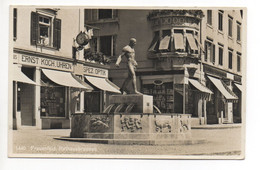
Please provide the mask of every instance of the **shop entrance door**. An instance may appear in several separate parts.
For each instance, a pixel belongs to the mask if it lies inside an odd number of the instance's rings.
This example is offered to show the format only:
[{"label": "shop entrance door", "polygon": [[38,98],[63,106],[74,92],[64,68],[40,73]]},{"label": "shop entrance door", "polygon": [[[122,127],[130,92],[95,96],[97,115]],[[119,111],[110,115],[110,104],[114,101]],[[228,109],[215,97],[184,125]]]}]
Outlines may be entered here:
[{"label": "shop entrance door", "polygon": [[21,83],[19,83],[19,94],[21,117],[21,125],[24,126],[35,126],[34,115],[34,110],[35,102],[34,95],[35,91],[34,88],[36,88],[32,85]]}]

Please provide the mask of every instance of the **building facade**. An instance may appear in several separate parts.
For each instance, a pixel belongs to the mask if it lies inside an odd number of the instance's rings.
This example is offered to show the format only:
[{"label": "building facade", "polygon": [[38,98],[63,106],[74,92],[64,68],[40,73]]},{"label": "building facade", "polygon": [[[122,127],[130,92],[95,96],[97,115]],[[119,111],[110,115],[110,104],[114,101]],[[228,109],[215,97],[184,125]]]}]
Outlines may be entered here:
[{"label": "building facade", "polygon": [[[25,127],[32,127],[40,129],[59,128],[70,128],[70,120],[71,114],[90,112],[101,112],[106,107],[107,95],[111,94],[120,93],[117,86],[108,80],[108,74],[109,64],[105,61],[103,56],[97,56],[91,59],[86,59],[88,48],[88,42],[91,36],[87,36],[85,32],[92,30],[84,25],[84,9],[76,8],[67,9],[49,8],[22,7],[12,8],[10,27],[14,29],[11,36],[12,51],[10,54],[10,71],[12,104],[9,109],[12,114],[12,124],[10,128],[17,129]],[[82,40],[87,43],[82,45]]]},{"label": "building facade", "polygon": [[[138,89],[145,94],[153,95],[154,99],[154,106],[162,113],[192,114],[192,125],[223,123],[232,123],[241,122],[241,94],[242,72],[241,68],[242,58],[242,38],[243,10],[134,10],[112,9],[85,9],[85,24],[99,28],[92,44],[93,50],[104,53],[115,60],[121,52],[122,48],[129,43],[129,39],[133,37],[137,38],[137,45],[135,46],[136,58],[138,64],[137,75]],[[127,76],[126,66],[123,62],[118,69],[111,65],[110,76],[112,81],[120,87]],[[128,91],[131,92],[131,86]]]}]

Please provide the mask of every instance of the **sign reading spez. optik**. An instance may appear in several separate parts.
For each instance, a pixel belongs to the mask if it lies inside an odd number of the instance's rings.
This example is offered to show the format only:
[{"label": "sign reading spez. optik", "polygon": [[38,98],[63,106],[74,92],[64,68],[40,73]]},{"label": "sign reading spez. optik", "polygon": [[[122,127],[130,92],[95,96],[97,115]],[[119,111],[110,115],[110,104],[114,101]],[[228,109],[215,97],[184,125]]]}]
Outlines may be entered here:
[{"label": "sign reading spez. optik", "polygon": [[108,76],[108,70],[99,68],[92,67],[88,66],[84,66],[83,69],[84,74],[87,75],[102,77],[103,77],[107,78]]}]

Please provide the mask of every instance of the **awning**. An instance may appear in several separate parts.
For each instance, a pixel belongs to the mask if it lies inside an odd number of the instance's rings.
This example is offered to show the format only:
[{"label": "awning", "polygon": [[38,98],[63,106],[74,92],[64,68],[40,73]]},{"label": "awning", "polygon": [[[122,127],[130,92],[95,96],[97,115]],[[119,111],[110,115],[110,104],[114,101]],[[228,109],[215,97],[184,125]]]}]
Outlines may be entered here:
[{"label": "awning", "polygon": [[170,36],[166,36],[160,41],[159,50],[168,50],[170,41]]},{"label": "awning", "polygon": [[36,83],[26,76],[21,70],[22,69],[19,69],[17,65],[13,65],[13,70],[12,68],[13,74],[13,81],[21,82],[24,83],[36,85]]},{"label": "awning", "polygon": [[184,46],[183,35],[182,33],[174,33],[174,42],[175,50],[182,49],[184,50]]},{"label": "awning", "polygon": [[93,91],[94,89],[88,84],[84,81],[80,79],[80,78],[73,74],[72,75],[74,79],[75,77],[75,81],[76,79],[79,83],[88,88],[88,91]]},{"label": "awning", "polygon": [[242,85],[235,83],[234,83],[238,89],[242,92]]},{"label": "awning", "polygon": [[154,36],[154,37],[150,46],[148,50],[149,51],[156,51],[156,49],[155,48],[158,42],[159,38],[158,36]]},{"label": "awning", "polygon": [[230,100],[236,100],[238,99],[237,96],[233,95],[235,94],[230,94],[232,93],[228,91],[228,87],[225,87],[221,80],[216,78],[214,78],[210,76],[207,77],[210,79],[210,80],[223,95],[225,98],[225,99]]},{"label": "awning", "polygon": [[189,82],[196,88],[200,91],[205,93],[212,94],[213,94],[213,92],[198,81],[197,80],[189,79]]},{"label": "awning", "polygon": [[205,52],[203,45],[202,45],[196,37],[194,37],[197,43],[202,51]]},{"label": "awning", "polygon": [[49,79],[57,84],[64,86],[77,88],[90,90],[92,90],[78,82],[75,78],[73,78],[72,74],[68,72],[58,71],[46,69],[42,69],[43,72]]},{"label": "awning", "polygon": [[191,49],[194,50],[198,50],[198,48],[196,44],[195,40],[192,34],[188,33],[186,34],[188,42],[188,43]]},{"label": "awning", "polygon": [[[111,83],[108,79],[104,78],[95,77],[91,76],[85,76],[86,79],[93,85],[102,90],[116,93],[121,93],[118,89],[120,88],[116,88],[110,84]],[[108,81],[110,82],[109,84]]]}]

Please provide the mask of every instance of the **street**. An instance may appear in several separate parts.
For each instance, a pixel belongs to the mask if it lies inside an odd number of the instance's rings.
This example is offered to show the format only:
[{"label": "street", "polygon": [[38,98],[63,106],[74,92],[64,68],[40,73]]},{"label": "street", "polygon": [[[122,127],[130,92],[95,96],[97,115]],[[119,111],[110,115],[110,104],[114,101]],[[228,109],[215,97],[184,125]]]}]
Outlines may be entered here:
[{"label": "street", "polygon": [[[17,155],[22,154],[25,156],[30,156],[28,154],[36,154],[35,157],[45,157],[45,154],[79,154],[83,156],[86,154],[90,155],[92,154],[115,155],[167,155],[171,156],[184,155],[200,155],[209,156],[213,155],[222,156],[238,156],[241,152],[241,127],[230,128],[225,128],[197,129],[192,129],[192,134],[193,138],[202,139],[206,139],[207,142],[202,144],[186,145],[153,145],[120,145],[102,144],[92,143],[76,142],[57,140],[53,138],[58,137],[68,137],[70,133],[70,129],[65,129],[57,130],[59,129],[49,130],[38,130],[28,129],[16,130],[12,131],[13,133],[13,154]],[[71,155],[65,155],[69,157]]]}]

